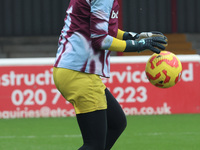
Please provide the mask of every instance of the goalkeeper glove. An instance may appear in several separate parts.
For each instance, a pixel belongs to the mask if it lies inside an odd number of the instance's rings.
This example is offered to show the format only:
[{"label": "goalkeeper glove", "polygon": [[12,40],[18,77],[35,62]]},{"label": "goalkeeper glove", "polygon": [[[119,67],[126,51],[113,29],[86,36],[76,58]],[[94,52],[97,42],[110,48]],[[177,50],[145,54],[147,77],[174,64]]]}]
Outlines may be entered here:
[{"label": "goalkeeper glove", "polygon": [[161,32],[156,31],[152,31],[150,32],[141,32],[140,34],[132,32],[125,32],[123,36],[123,40],[135,40],[140,41],[142,39],[152,37],[163,37],[167,42],[167,37],[162,34]]},{"label": "goalkeeper glove", "polygon": [[167,44],[167,42],[164,37],[159,37],[159,36],[157,37],[151,37],[142,39],[138,41],[136,40],[127,40],[126,43],[126,50],[125,48],[124,52],[140,52],[148,49],[156,53],[160,53],[160,49],[163,50],[165,49],[165,46],[163,45]]},{"label": "goalkeeper glove", "polygon": [[153,31],[149,32],[143,32],[139,34],[137,39],[136,40],[140,41],[142,39],[150,37],[163,37],[167,42],[167,37],[162,34],[161,32],[156,31]]}]

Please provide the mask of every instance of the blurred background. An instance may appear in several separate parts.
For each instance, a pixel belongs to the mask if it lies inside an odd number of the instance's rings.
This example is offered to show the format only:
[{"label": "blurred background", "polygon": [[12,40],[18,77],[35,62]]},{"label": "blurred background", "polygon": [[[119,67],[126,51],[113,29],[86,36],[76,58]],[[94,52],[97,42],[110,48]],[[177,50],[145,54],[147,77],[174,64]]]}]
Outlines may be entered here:
[{"label": "blurred background", "polygon": [[[0,0],[0,58],[41,57],[55,57],[57,46],[58,37],[64,24],[65,12],[68,6],[70,0]],[[164,33],[168,37],[169,43],[167,49],[177,54],[200,54],[200,8],[199,10],[200,0],[126,0],[118,0],[121,6],[120,19],[120,28],[126,31],[131,31],[139,33],[143,31],[159,31]],[[114,53],[111,55],[138,55],[134,53],[122,54],[118,53]],[[147,55],[152,53],[150,52],[144,52],[139,55]]]}]

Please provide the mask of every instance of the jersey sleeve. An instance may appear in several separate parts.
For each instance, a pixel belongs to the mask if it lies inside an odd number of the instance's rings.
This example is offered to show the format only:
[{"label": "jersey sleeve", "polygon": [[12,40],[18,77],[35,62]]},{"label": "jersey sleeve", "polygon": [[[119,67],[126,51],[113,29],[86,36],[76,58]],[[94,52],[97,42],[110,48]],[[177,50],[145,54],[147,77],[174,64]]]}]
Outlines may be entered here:
[{"label": "jersey sleeve", "polygon": [[[90,29],[91,37],[92,41],[92,45],[94,49],[100,49],[104,50],[107,49],[113,51],[124,51],[124,50],[126,46],[126,42],[121,39],[121,37],[118,39],[108,35],[109,24],[109,20],[111,15],[112,8],[113,6],[114,0],[91,0],[91,10]],[[122,32],[120,29],[119,33],[122,34]],[[120,36],[122,36],[121,34]]]},{"label": "jersey sleeve", "polygon": [[103,49],[104,47],[103,43],[102,41],[107,37],[108,41],[109,40],[111,40],[109,43],[107,42],[106,45],[111,45],[112,38],[113,37],[108,37],[108,31],[110,15],[112,8],[112,7],[114,0],[91,0],[91,11],[90,26],[90,30],[92,42],[93,47],[96,49]]}]

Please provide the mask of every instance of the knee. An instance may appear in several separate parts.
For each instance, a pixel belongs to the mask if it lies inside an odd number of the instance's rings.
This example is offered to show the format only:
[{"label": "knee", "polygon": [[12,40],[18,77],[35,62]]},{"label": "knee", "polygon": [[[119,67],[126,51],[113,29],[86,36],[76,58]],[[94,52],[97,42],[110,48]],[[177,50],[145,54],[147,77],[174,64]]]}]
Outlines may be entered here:
[{"label": "knee", "polygon": [[93,143],[91,144],[85,144],[80,148],[77,150],[105,150],[105,144],[97,143]]},{"label": "knee", "polygon": [[78,150],[105,150],[106,144],[106,139],[96,138],[92,138],[94,139],[86,140],[85,139],[83,146]]},{"label": "knee", "polygon": [[105,150],[105,145],[93,145],[91,148],[91,150]]},{"label": "knee", "polygon": [[123,131],[127,126],[127,120],[125,115],[123,116],[121,116],[117,124],[117,125],[114,126],[119,130]]},{"label": "knee", "polygon": [[120,124],[122,125],[120,127],[122,131],[126,129],[125,128],[127,127],[127,120],[125,116],[124,118],[121,122]]}]

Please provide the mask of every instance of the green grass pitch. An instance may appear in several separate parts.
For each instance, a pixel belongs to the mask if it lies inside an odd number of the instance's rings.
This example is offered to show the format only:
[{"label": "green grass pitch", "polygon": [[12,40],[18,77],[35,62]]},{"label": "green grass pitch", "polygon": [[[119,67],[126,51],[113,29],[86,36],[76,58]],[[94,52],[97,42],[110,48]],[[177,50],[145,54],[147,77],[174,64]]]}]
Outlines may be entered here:
[{"label": "green grass pitch", "polygon": [[[144,116],[127,116],[128,125],[125,131],[121,136],[112,149],[113,150],[200,150],[200,114],[183,114],[181,115],[166,115]],[[82,141],[80,132],[75,117],[69,117],[67,118],[44,118],[22,119],[18,119],[0,120],[0,150],[76,150],[82,145]]]}]

